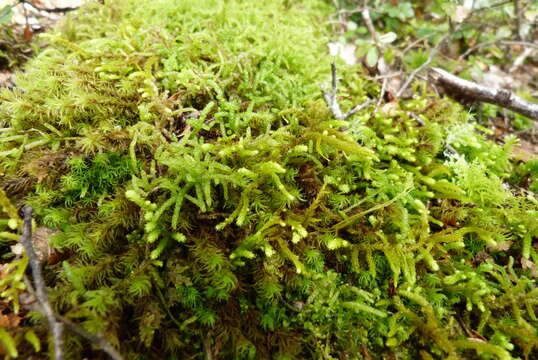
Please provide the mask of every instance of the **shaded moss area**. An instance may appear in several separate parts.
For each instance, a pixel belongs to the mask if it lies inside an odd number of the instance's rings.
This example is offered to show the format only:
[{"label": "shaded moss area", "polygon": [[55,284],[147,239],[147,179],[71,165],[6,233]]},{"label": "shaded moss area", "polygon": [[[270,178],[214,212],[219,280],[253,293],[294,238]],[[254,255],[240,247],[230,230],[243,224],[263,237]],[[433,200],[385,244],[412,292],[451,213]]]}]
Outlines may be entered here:
[{"label": "shaded moss area", "polygon": [[[326,53],[325,22],[331,8],[317,0],[291,1],[145,1],[124,0],[91,5],[46,38],[51,43],[16,77],[17,88],[0,92],[0,185],[15,207],[27,203],[35,208],[37,225],[60,230],[51,240],[67,259],[46,267],[52,302],[58,312],[91,331],[103,333],[128,359],[199,358],[246,359],[407,359],[532,358],[538,355],[536,268],[538,257],[533,243],[538,235],[538,201],[511,188],[510,142],[503,146],[488,141],[473,121],[458,105],[415,86],[416,98],[361,111],[347,121],[334,121],[322,98],[319,86],[329,80],[330,58]],[[366,81],[362,68],[341,65],[340,101],[344,109],[380,95],[379,85]],[[9,259],[9,247],[18,236],[9,220],[17,216],[5,197],[0,196],[4,212],[0,221],[3,253]],[[29,328],[45,340],[46,324],[37,316],[11,331],[23,355],[35,351],[22,337]],[[105,357],[78,337],[68,335],[65,346],[71,359]],[[14,289],[15,279],[1,288]]]}]

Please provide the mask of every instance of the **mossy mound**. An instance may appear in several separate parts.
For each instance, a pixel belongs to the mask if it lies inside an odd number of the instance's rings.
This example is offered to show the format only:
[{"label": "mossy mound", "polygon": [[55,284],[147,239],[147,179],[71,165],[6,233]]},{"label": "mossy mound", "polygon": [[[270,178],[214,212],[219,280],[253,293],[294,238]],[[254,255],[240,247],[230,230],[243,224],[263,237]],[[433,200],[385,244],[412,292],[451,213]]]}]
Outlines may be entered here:
[{"label": "mossy mound", "polygon": [[[35,208],[37,225],[60,231],[50,241],[64,253],[65,261],[46,266],[52,302],[58,312],[93,332],[102,332],[129,359],[219,358],[226,359],[455,359],[472,358],[495,359],[538,357],[536,268],[538,256],[532,243],[538,235],[538,201],[511,188],[510,145],[500,146],[486,140],[467,113],[454,103],[415,87],[416,98],[362,111],[347,121],[335,121],[321,97],[320,84],[329,81],[330,59],[326,52],[325,19],[332,10],[322,1],[231,0],[227,1],[120,0],[101,5],[94,3],[45,39],[50,43],[16,78],[17,88],[0,92],[0,186],[14,205],[30,204]],[[365,80],[360,67],[341,66],[340,100],[344,108],[379,95],[379,85]],[[73,335],[66,337],[66,348],[71,359],[106,357]],[[9,227],[17,216],[5,197],[0,196],[5,213],[1,221],[4,254],[18,235]],[[30,328],[44,338],[47,324],[38,317],[11,331],[17,340]],[[21,339],[18,352],[28,354],[33,351]]]}]

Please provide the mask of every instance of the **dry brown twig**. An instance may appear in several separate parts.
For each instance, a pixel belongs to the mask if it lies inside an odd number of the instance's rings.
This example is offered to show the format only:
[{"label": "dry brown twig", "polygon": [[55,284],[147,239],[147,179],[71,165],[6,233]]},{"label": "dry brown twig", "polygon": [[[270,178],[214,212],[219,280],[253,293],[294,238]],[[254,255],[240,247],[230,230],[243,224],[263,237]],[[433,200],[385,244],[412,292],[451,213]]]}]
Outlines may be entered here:
[{"label": "dry brown twig", "polygon": [[538,104],[529,102],[523,99],[511,92],[505,89],[486,87],[470,81],[460,78],[441,69],[437,68],[432,68],[435,76],[435,80],[443,86],[447,91],[478,101],[494,104],[514,111],[535,120],[538,120]]},{"label": "dry brown twig", "polygon": [[32,225],[33,209],[29,206],[24,206],[22,210],[23,216],[23,228],[20,240],[26,251],[32,272],[33,284],[29,281],[26,281],[27,289],[37,300],[37,310],[41,312],[47,317],[47,321],[53,334],[55,360],[63,360],[63,334],[64,326],[73,332],[83,337],[106,352],[113,360],[123,360],[122,356],[118,352],[105,338],[99,335],[93,335],[69,320],[59,315],[54,312],[48,298],[45,284],[41,269],[41,265],[33,247],[32,240]]},{"label": "dry brown twig", "polygon": [[515,30],[517,40],[523,40],[521,33],[522,19],[522,13],[519,0],[513,0],[513,4],[515,16],[516,20],[514,25],[515,27],[514,32]]},{"label": "dry brown twig", "polygon": [[338,120],[345,120],[374,102],[374,100],[370,99],[363,103],[356,106],[346,113],[342,113],[341,109],[336,97],[337,91],[337,84],[338,84],[336,72],[336,66],[333,62],[331,65],[332,86],[331,90],[322,90],[323,96],[328,106],[334,117]]},{"label": "dry brown twig", "polygon": [[437,34],[428,34],[412,42],[402,50],[401,55],[402,59],[404,57],[406,53],[416,46],[418,44],[432,37]]},{"label": "dry brown twig", "polygon": [[383,100],[386,94],[388,94],[390,98],[394,98],[394,94],[400,87],[401,81],[397,73],[395,74],[393,70],[385,61],[383,54],[384,49],[380,41],[371,18],[369,9],[365,1],[364,9],[362,10],[361,14],[375,46],[379,56],[377,63],[377,69],[379,74],[383,80],[381,86],[380,94],[374,111],[377,111]]},{"label": "dry brown twig", "polygon": [[377,111],[377,110],[381,104],[385,95],[386,89],[388,82],[388,78],[384,78],[382,84],[379,97],[375,107],[375,110],[373,111]]},{"label": "dry brown twig", "polygon": [[123,360],[123,357],[119,353],[104,337],[97,335],[91,334],[79,326],[67,319],[58,315],[57,314],[57,319],[63,323],[69,330],[75,333],[84,338],[93,344],[98,346],[105,352],[114,360]]},{"label": "dry brown twig", "polygon": [[508,71],[511,73],[515,72],[525,61],[527,58],[534,54],[537,50],[531,47],[526,47],[523,51],[514,61],[512,65]]},{"label": "dry brown twig", "polygon": [[361,13],[362,16],[372,39],[379,53],[381,54],[381,48],[377,34],[370,16],[369,7],[365,6]]},{"label": "dry brown twig", "polygon": [[442,44],[448,39],[451,34],[449,32],[443,36],[435,46],[431,50],[427,60],[421,65],[412,72],[411,73],[396,94],[397,99],[402,96],[402,95],[409,86],[413,80],[417,75],[419,73],[423,70],[430,65]]},{"label": "dry brown twig", "polygon": [[346,22],[348,21],[348,17],[356,13],[360,13],[362,10],[362,8],[357,8],[349,10],[340,8],[338,1],[334,0],[333,0],[333,4],[337,12],[331,16],[336,18],[336,20],[330,20],[329,23],[331,24],[340,25],[339,33],[340,32],[341,33],[345,32],[346,28]]},{"label": "dry brown twig", "polygon": [[458,61],[465,59],[468,55],[475,51],[487,46],[497,44],[510,46],[511,45],[519,45],[526,48],[531,48],[538,49],[538,45],[530,42],[521,41],[503,40],[496,40],[494,41],[488,41],[477,44],[471,47],[458,57]]},{"label": "dry brown twig", "polygon": [[63,360],[63,324],[57,321],[57,320],[48,298],[44,280],[41,270],[40,264],[32,244],[32,223],[33,209],[29,206],[24,206],[22,210],[23,216],[23,226],[22,235],[20,240],[24,247],[28,257],[32,273],[36,296],[42,310],[47,319],[48,323],[53,335],[55,359],[58,360]]}]

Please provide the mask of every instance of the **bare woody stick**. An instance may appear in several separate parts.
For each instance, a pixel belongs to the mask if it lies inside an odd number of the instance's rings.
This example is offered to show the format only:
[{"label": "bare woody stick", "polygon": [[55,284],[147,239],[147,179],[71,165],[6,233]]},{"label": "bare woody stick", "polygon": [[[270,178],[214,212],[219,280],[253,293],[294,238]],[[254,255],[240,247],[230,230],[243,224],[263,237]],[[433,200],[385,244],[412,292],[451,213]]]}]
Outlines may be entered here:
[{"label": "bare woody stick", "polygon": [[432,68],[436,76],[436,80],[450,92],[472,99],[483,102],[494,104],[514,111],[535,120],[538,120],[538,104],[529,102],[519,97],[513,93],[505,89],[492,88],[486,87],[470,81],[460,78],[441,69],[437,68]]},{"label": "bare woody stick", "polygon": [[43,278],[39,261],[34,251],[32,243],[32,221],[33,209],[29,206],[24,206],[22,210],[23,214],[23,226],[22,235],[20,240],[24,247],[28,257],[36,290],[36,296],[47,319],[48,323],[53,335],[55,359],[58,360],[63,360],[63,324],[58,322],[48,299],[45,283]]},{"label": "bare woody stick", "polygon": [[334,117],[338,120],[345,120],[359,111],[363,109],[374,102],[374,100],[370,99],[363,103],[356,106],[347,113],[342,113],[336,97],[337,91],[337,83],[336,66],[333,62],[331,65],[332,85],[332,90],[322,90],[323,95],[326,102],[328,106]]},{"label": "bare woody stick", "polygon": [[55,317],[64,324],[68,329],[82,337],[86,339],[93,344],[98,346],[105,352],[114,360],[123,360],[122,356],[119,353],[104,337],[98,335],[94,335],[88,332],[84,329],[76,324],[65,318],[58,315]]},{"label": "bare woody stick", "polygon": [[32,243],[32,221],[33,209],[29,205],[22,208],[23,216],[23,228],[21,240],[28,256],[32,271],[35,287],[25,278],[28,291],[37,298],[38,304],[36,309],[46,315],[50,327],[53,333],[56,360],[63,360],[63,341],[62,334],[64,325],[71,331],[88,340],[93,344],[98,346],[114,360],[123,360],[122,356],[118,352],[103,336],[91,334],[81,327],[67,319],[55,313],[52,308],[48,299],[39,261],[34,251]]},{"label": "bare woody stick", "polygon": [[377,49],[380,55],[381,53],[382,55],[382,50],[380,45],[379,44],[379,40],[372,21],[370,15],[369,9],[368,8],[366,4],[365,7],[362,11],[361,14],[364,20],[368,30]]},{"label": "bare woody stick", "polygon": [[[102,336],[98,334],[94,335],[88,332],[84,329],[78,325],[72,322],[68,319],[57,314],[54,314],[57,321],[61,322],[65,325],[67,329],[75,333],[84,338],[94,345],[99,347],[110,356],[111,359],[116,360],[123,360],[123,358],[117,350]],[[26,276],[24,279],[28,292],[35,298],[37,297],[36,292],[31,283]],[[40,312],[44,312],[40,303],[38,302],[35,304],[26,304],[30,309],[35,310]]]},{"label": "bare woody stick", "polygon": [[439,41],[431,50],[427,60],[421,65],[412,72],[411,73],[405,82],[401,87],[396,94],[397,98],[401,97],[404,92],[409,86],[418,73],[422,71],[427,67],[428,67],[433,60],[437,53],[440,47],[448,38],[451,34],[445,34]]},{"label": "bare woody stick", "polygon": [[30,1],[26,0],[19,0],[20,5],[21,4],[27,4],[39,11],[42,11],[52,13],[64,13],[77,10],[79,8],[77,7],[64,7],[50,8],[46,8],[40,7]]}]

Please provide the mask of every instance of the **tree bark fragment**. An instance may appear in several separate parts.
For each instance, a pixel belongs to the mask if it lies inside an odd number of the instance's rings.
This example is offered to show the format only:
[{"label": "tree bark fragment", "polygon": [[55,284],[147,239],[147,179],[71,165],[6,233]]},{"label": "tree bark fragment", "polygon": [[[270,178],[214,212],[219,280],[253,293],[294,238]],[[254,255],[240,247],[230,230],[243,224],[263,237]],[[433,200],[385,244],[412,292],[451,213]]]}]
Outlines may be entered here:
[{"label": "tree bark fragment", "polygon": [[505,89],[493,88],[489,88],[453,75],[444,70],[437,68],[432,68],[435,75],[435,80],[439,83],[451,94],[463,96],[470,99],[497,105],[521,114],[534,120],[538,120],[538,104],[527,101]]}]

